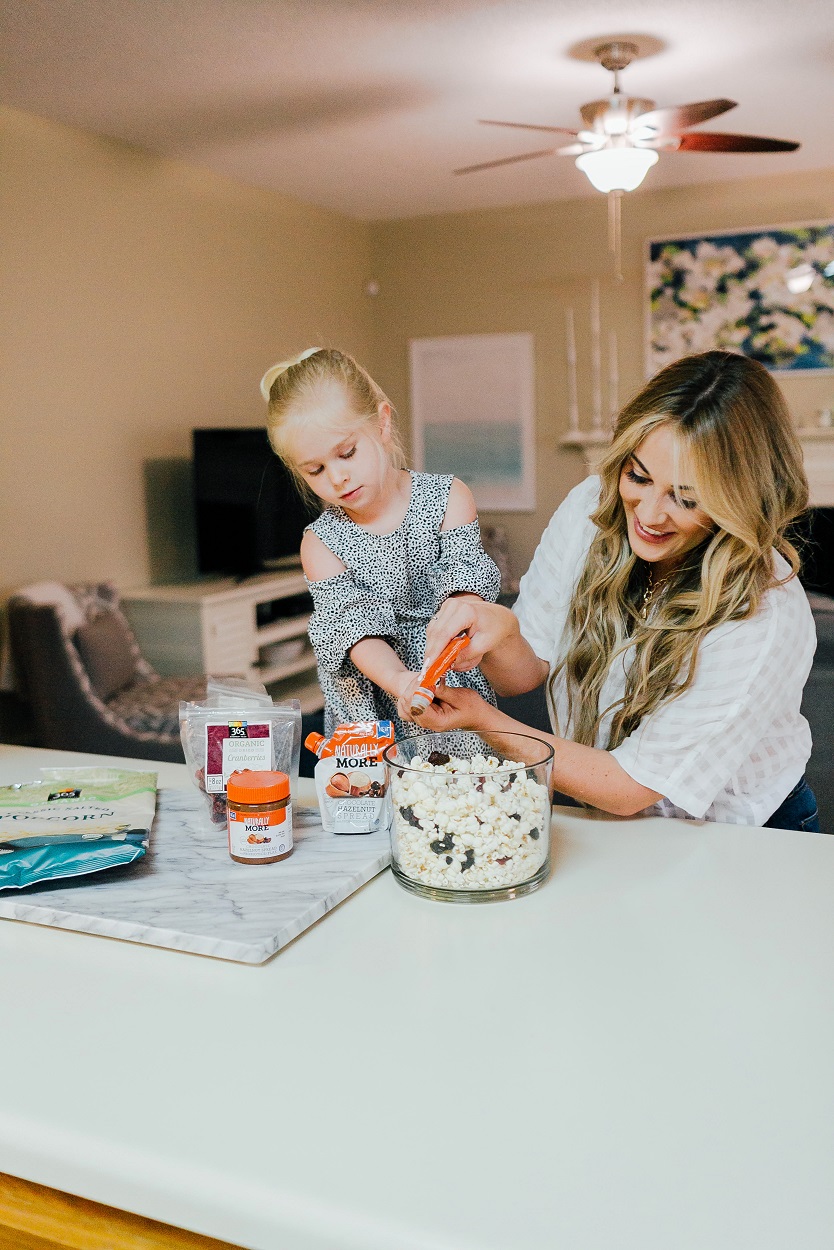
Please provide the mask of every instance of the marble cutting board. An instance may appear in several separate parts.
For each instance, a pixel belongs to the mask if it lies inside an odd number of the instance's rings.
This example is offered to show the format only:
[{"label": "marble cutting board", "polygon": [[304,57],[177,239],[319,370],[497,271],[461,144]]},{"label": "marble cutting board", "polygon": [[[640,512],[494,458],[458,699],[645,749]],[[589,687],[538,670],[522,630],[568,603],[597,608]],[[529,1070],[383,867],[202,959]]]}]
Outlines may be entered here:
[{"label": "marble cutting board", "polygon": [[203,797],[196,791],[162,789],[158,791],[157,812],[146,857],[133,864],[67,882],[46,883],[23,891],[0,891],[0,917],[58,927],[251,964],[264,962],[387,866],[391,860],[388,831],[365,835],[335,835],[323,832],[317,809],[303,807],[294,809],[294,853],[288,860],[270,865],[239,865],[229,858],[225,830],[208,826]]}]

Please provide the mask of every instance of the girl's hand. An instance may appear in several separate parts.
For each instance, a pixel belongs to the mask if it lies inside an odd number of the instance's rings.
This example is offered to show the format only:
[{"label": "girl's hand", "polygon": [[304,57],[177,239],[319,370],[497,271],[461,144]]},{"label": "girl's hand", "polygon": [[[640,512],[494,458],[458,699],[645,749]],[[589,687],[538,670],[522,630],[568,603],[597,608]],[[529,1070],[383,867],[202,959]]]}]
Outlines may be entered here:
[{"label": "girl's hand", "polygon": [[441,683],[436,692],[434,703],[420,715],[408,717],[423,729],[434,732],[443,732],[458,729],[467,729],[477,731],[489,729],[490,714],[496,714],[496,709],[472,689],[465,687],[452,687]]},{"label": "girl's hand", "polygon": [[420,678],[421,674],[407,671],[401,677],[394,692],[397,702],[397,709],[399,717],[407,722],[414,722],[415,718],[411,710],[411,700],[414,692],[420,684]]},{"label": "girl's hand", "polygon": [[446,600],[427,627],[426,664],[432,663],[456,634],[464,631],[469,634],[470,641],[453,666],[454,670],[464,672],[471,670],[480,664],[484,656],[520,632],[515,614],[505,607],[487,602],[475,595],[455,595]]}]

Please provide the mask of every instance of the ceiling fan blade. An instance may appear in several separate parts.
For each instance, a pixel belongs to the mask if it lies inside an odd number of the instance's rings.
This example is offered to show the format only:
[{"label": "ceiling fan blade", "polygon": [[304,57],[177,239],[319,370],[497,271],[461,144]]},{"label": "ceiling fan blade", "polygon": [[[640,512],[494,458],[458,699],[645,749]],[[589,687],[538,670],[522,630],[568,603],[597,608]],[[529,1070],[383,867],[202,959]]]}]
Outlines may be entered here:
[{"label": "ceiling fan blade", "polygon": [[465,174],[515,163],[531,159],[547,156],[554,154],[555,149],[547,149],[501,159],[460,168],[453,171],[455,175]]},{"label": "ceiling fan blade", "polygon": [[717,116],[737,106],[736,102],[726,99],[715,99],[695,103],[659,108],[641,114],[634,120],[634,128],[650,128],[661,136],[677,134],[681,131]]},{"label": "ceiling fan blade", "polygon": [[510,122],[485,119],[479,119],[479,124],[483,124],[514,128],[529,130],[542,131],[550,133],[567,134],[573,136],[577,134],[577,130],[556,126],[549,126]]},{"label": "ceiling fan blade", "polygon": [[579,155],[593,149],[581,142],[567,145],[554,150],[556,155],[565,156],[572,156]]},{"label": "ceiling fan blade", "polygon": [[713,132],[692,132],[680,136],[677,151],[726,152],[762,152],[793,151],[801,147],[798,142],[755,136]]}]

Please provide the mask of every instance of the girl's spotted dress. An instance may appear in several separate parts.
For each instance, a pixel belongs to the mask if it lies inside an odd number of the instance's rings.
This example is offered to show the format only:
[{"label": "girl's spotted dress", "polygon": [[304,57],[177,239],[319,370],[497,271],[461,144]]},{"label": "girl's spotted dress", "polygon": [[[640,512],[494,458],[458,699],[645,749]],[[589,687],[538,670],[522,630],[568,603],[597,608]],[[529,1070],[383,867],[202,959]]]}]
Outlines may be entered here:
[{"label": "girl's spotted dress", "polygon": [[[423,666],[427,624],[452,592],[472,592],[494,603],[501,585],[498,569],[481,545],[478,521],[440,532],[453,477],[411,471],[411,498],[401,525],[390,534],[378,535],[357,526],[339,506],[329,506],[309,527],[343,563],[346,571],[326,580],[308,583],[315,606],[308,633],[316,653],[320,684],[325,697],[325,732],[330,735],[338,723],[388,718],[395,722],[398,737],[421,732],[419,726],[398,719],[395,701],[355,667],[349,656],[350,649],[364,637],[382,637],[392,646],[408,669],[418,673]],[[447,684],[470,687],[494,704],[496,698],[479,668],[465,673],[449,673]]]}]

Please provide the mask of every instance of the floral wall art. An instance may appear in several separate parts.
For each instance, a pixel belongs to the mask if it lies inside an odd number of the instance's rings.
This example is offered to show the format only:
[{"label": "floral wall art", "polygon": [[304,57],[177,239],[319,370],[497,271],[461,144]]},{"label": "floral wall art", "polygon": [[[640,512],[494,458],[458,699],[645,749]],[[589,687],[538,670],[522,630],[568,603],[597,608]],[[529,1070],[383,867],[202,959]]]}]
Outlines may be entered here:
[{"label": "floral wall art", "polygon": [[650,240],[646,266],[647,310],[647,376],[686,354],[719,348],[749,355],[774,372],[814,373],[834,371],[834,222],[789,225]]}]

